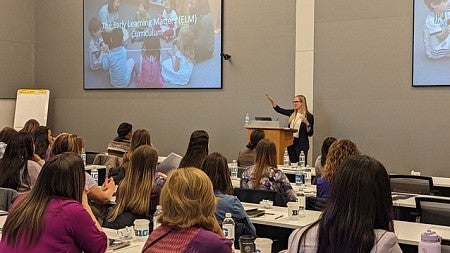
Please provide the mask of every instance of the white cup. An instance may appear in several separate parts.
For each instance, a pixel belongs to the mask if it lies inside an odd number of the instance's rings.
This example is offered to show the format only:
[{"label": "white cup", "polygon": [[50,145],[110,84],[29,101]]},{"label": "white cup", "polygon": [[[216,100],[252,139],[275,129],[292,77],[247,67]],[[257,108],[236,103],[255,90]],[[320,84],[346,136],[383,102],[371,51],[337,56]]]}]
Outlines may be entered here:
[{"label": "white cup", "polygon": [[300,218],[300,214],[299,209],[300,206],[298,202],[289,202],[287,203],[288,211],[288,215],[289,219],[296,219]]},{"label": "white cup", "polygon": [[268,238],[256,238],[255,241],[255,245],[256,253],[271,253],[272,244],[272,240]]},{"label": "white cup", "polygon": [[149,234],[149,225],[150,221],[146,219],[136,219],[134,222],[134,227],[136,239],[141,240],[146,240]]}]

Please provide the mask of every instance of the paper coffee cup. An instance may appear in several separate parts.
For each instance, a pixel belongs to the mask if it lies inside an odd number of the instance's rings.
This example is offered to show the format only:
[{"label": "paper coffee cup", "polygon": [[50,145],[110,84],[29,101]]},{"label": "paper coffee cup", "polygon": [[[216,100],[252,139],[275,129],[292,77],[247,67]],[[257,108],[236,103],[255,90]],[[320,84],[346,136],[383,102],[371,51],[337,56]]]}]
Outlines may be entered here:
[{"label": "paper coffee cup", "polygon": [[256,238],[255,241],[255,245],[256,253],[271,253],[272,245],[272,240],[268,238]]}]

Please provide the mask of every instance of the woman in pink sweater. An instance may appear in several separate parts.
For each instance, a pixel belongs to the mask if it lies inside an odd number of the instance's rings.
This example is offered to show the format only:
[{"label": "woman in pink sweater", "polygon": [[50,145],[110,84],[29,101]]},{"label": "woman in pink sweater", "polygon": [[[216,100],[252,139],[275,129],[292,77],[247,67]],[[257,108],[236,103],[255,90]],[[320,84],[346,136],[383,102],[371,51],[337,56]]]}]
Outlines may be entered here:
[{"label": "woman in pink sweater", "polygon": [[3,227],[3,235],[0,244],[0,252],[4,253],[23,252],[33,253],[48,252],[105,252],[107,245],[107,238],[94,217],[87,201],[87,196],[84,190],[85,183],[84,166],[80,156],[74,153],[62,153],[51,158],[44,165],[35,185],[29,193],[18,198],[14,204]]}]

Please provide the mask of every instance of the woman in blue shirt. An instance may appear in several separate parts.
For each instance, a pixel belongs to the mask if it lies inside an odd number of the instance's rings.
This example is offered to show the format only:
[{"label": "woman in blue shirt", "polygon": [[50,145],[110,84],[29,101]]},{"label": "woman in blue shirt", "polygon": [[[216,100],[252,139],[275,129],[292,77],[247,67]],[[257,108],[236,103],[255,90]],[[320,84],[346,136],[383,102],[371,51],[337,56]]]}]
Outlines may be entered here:
[{"label": "woman in blue shirt", "polygon": [[[251,235],[256,236],[256,230],[250,220],[241,203],[237,197],[232,195],[233,191],[227,160],[219,153],[215,152],[208,155],[203,162],[202,169],[208,176],[211,179],[217,201],[217,207],[215,213],[217,219],[220,225],[225,217],[225,213],[231,213],[232,217],[236,224],[235,227],[235,238],[239,238],[242,235]],[[235,243],[239,242],[235,239]]]}]

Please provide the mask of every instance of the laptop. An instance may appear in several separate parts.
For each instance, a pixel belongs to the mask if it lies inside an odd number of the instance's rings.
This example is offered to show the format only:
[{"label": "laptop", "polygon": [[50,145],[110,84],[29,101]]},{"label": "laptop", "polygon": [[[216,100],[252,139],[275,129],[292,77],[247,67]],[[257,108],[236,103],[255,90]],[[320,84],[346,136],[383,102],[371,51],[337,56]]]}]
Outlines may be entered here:
[{"label": "laptop", "polygon": [[259,116],[255,116],[255,120],[260,121],[272,121],[272,118],[271,117]]}]

